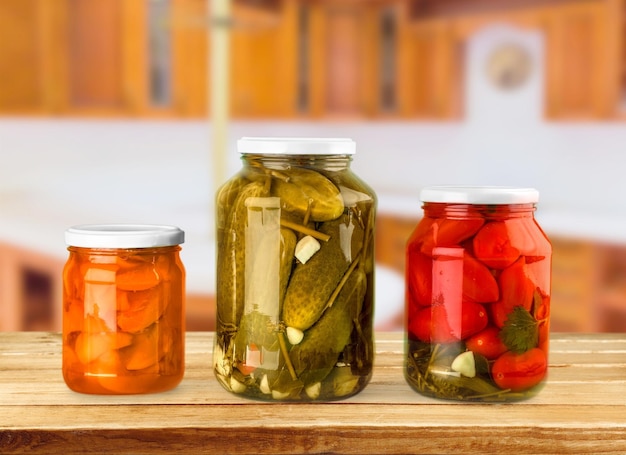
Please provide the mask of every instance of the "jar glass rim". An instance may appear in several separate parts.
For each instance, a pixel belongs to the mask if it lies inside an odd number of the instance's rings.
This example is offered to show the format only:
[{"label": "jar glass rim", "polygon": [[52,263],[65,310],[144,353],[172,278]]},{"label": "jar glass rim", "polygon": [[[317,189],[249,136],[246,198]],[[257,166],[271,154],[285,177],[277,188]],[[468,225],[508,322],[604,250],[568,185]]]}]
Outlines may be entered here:
[{"label": "jar glass rim", "polygon": [[237,141],[237,148],[240,153],[245,155],[249,154],[286,155],[352,155],[356,153],[356,142],[349,138],[329,138],[297,137],[243,137]]},{"label": "jar glass rim", "polygon": [[142,224],[90,224],[88,225],[79,225],[68,228],[65,232],[65,243],[69,246],[91,248],[146,248],[172,246],[184,243],[184,231],[175,226]]},{"label": "jar glass rim", "polygon": [[426,203],[448,203],[471,204],[534,204],[538,202],[539,198],[539,193],[536,189],[527,187],[493,186],[473,186],[442,185],[438,186],[431,186],[423,188],[420,193],[420,201]]}]

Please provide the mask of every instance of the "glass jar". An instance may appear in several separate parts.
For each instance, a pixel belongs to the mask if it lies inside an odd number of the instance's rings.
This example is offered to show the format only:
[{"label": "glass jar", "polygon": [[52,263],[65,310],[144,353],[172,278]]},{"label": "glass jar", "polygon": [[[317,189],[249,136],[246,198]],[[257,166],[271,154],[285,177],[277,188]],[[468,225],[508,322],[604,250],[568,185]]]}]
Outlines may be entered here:
[{"label": "glass jar", "polygon": [[148,225],[83,225],[70,228],[64,234],[70,255],[63,271],[63,376],[68,387],[77,392],[95,394],[138,394],[165,391],[177,386],[184,375],[184,334],[185,271],[179,256],[180,245],[184,240],[184,232],[175,227]]},{"label": "glass jar", "polygon": [[263,400],[290,400],[294,401],[337,400],[356,394],[365,387],[371,376],[373,357],[374,235],[376,197],[373,191],[351,171],[350,164],[356,147],[350,139],[244,138],[237,142],[243,165],[242,169],[218,190],[216,198],[217,216],[217,323],[214,350],[215,375],[226,390],[247,397]]},{"label": "glass jar", "polygon": [[499,187],[428,187],[421,192],[424,216],[408,240],[406,260],[406,343],[405,378],[412,388],[424,395],[447,399],[489,402],[509,402],[532,397],[538,393],[546,381],[548,360],[551,271],[551,244],[533,217],[539,193],[534,189]]}]

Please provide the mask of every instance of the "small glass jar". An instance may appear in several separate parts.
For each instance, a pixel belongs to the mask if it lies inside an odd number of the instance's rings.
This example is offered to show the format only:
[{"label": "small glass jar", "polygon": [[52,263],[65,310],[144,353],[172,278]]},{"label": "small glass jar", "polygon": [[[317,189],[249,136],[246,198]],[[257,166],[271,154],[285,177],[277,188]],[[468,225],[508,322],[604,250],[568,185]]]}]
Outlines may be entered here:
[{"label": "small glass jar", "polygon": [[184,335],[185,270],[179,256],[180,244],[184,242],[184,232],[176,227],[149,225],[83,225],[70,228],[64,233],[70,256],[63,270],[63,376],[68,387],[77,392],[93,394],[138,394],[159,392],[175,388],[182,379],[184,372]]},{"label": "small glass jar", "polygon": [[406,260],[406,343],[405,378],[413,389],[427,396],[446,399],[486,402],[504,402],[515,401],[535,396],[543,386],[547,377],[548,357],[551,272],[551,244],[533,217],[539,194],[535,189],[500,187],[426,187],[421,194],[424,216],[408,240]]},{"label": "small glass jar", "polygon": [[364,388],[371,377],[373,357],[374,241],[376,197],[372,189],[353,173],[350,166],[355,149],[354,141],[347,139],[243,138],[237,143],[243,164],[242,169],[218,190],[216,198],[217,216],[217,324],[214,348],[215,376],[226,390],[249,398],[290,401],[337,400],[356,394]]}]

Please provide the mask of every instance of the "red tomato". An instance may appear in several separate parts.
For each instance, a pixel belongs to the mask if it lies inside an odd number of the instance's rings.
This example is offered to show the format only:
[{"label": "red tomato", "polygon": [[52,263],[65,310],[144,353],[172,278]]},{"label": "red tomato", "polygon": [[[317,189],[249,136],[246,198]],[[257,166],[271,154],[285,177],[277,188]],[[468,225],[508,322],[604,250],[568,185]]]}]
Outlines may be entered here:
[{"label": "red tomato", "polygon": [[478,218],[474,219],[457,220],[451,219],[437,219],[430,225],[424,235],[424,240],[421,249],[423,253],[430,256],[434,247],[441,246],[447,247],[450,246],[457,246],[463,241],[474,235],[481,227],[484,223],[484,219]]},{"label": "red tomato", "polygon": [[507,229],[508,237],[512,246],[518,250],[522,256],[535,256],[542,251],[541,242],[537,242],[537,236],[530,234],[532,232],[536,229],[536,222],[531,218],[518,218],[514,217],[503,221]]},{"label": "red tomato", "polygon": [[498,269],[502,269],[507,267],[514,263],[520,256],[520,251],[512,245],[507,230],[507,225],[502,221],[493,221],[484,225],[473,238],[473,249],[475,257],[483,263],[490,267]]},{"label": "red tomato", "polygon": [[488,322],[487,312],[481,304],[470,301],[463,301],[460,308],[455,308],[451,305],[437,303],[429,307],[422,308],[412,315],[409,315],[408,330],[413,337],[425,342],[434,343],[449,343],[462,340],[484,329]]},{"label": "red tomato", "polygon": [[495,324],[499,327],[503,327],[509,313],[517,306],[521,306],[530,311],[532,306],[535,286],[531,279],[528,276],[524,257],[521,257],[513,264],[502,271],[498,278],[500,293],[500,299],[492,305],[492,317]]},{"label": "red tomato", "polygon": [[494,302],[498,300],[499,296],[499,292],[498,285],[494,276],[487,267],[466,253],[463,260],[463,295],[469,299],[478,302]]},{"label": "red tomato", "polygon": [[433,218],[423,217],[420,221],[415,228],[411,234],[407,242],[408,250],[411,251],[418,251],[420,250],[426,236],[435,220]]},{"label": "red tomato", "polygon": [[499,337],[500,332],[498,328],[493,326],[489,326],[480,332],[468,338],[465,343],[468,350],[481,355],[490,360],[493,360],[497,358],[507,351],[507,348]]},{"label": "red tomato", "polygon": [[408,294],[411,302],[424,306],[432,304],[432,260],[427,256],[418,251],[409,251],[407,254],[406,279],[407,277]]},{"label": "red tomato", "polygon": [[514,392],[520,392],[531,388],[541,382],[545,377],[547,370],[547,357],[544,351],[538,348],[534,348],[522,354],[517,354],[510,351],[505,353],[496,360],[492,367],[492,376],[497,386],[503,389],[509,389]]},{"label": "red tomato", "polygon": [[508,314],[513,311],[506,308],[502,305],[496,303],[492,303],[489,307],[491,321],[499,328],[503,328],[504,324],[508,317]]},{"label": "red tomato", "polygon": [[432,320],[432,314],[434,307],[429,307],[418,309],[414,312],[410,312],[411,308],[409,310],[407,325],[407,328],[410,338],[426,342],[431,342]]}]

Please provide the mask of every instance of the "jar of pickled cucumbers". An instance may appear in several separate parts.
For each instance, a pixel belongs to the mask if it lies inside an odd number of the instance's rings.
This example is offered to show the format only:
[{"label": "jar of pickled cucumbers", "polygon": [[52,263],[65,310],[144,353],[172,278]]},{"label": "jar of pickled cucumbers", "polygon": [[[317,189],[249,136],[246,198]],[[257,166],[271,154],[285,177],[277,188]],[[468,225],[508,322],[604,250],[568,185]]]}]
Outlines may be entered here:
[{"label": "jar of pickled cucumbers", "polygon": [[548,358],[551,270],[551,244],[533,217],[539,193],[534,189],[502,187],[427,187],[421,193],[424,216],[408,240],[406,258],[406,340],[405,378],[412,388],[424,395],[446,399],[487,402],[510,402],[532,397],[540,391],[547,378]]},{"label": "jar of pickled cucumbers", "polygon": [[64,233],[69,255],[63,274],[63,376],[68,387],[77,392],[95,394],[140,394],[164,391],[176,387],[184,375],[184,334],[185,271],[179,256],[180,245],[184,240],[184,232],[175,227],[155,225],[83,225],[70,228]]},{"label": "jar of pickled cucumbers", "polygon": [[216,198],[217,248],[217,323],[214,347],[214,366],[216,377],[226,390],[249,398],[290,401],[337,400],[356,394],[365,387],[371,377],[373,356],[374,236],[376,197],[372,189],[353,173],[350,167],[356,144],[348,139],[280,138],[243,138],[237,142],[243,165],[241,170],[218,190]]}]

